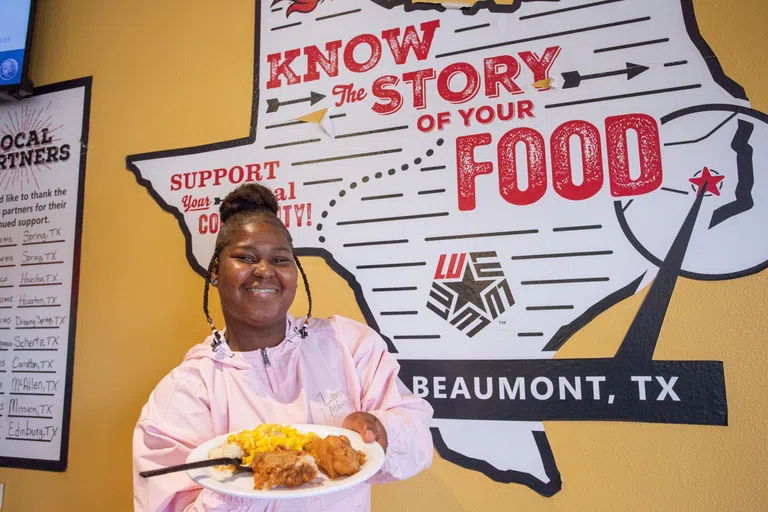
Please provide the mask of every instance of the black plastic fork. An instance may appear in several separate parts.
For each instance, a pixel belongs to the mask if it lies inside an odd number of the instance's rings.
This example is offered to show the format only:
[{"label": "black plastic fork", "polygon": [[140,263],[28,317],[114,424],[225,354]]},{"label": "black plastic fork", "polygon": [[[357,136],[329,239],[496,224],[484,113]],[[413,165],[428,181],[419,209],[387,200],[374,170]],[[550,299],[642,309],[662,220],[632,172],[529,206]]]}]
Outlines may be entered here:
[{"label": "black plastic fork", "polygon": [[147,478],[181,471],[213,466],[233,466],[235,473],[244,472],[253,470],[248,466],[243,466],[241,458],[217,458],[207,460],[183,464],[149,471],[140,472],[140,476]]}]

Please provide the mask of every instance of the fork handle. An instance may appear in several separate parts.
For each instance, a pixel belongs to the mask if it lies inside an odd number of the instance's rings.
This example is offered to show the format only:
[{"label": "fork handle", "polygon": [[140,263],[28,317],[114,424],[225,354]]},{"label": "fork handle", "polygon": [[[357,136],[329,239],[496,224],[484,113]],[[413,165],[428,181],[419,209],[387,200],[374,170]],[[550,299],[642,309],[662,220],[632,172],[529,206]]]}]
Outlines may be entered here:
[{"label": "fork handle", "polygon": [[140,476],[146,478],[182,471],[206,467],[222,465],[232,465],[239,469],[242,463],[242,460],[238,458],[218,458],[184,464],[148,471],[140,472]]}]

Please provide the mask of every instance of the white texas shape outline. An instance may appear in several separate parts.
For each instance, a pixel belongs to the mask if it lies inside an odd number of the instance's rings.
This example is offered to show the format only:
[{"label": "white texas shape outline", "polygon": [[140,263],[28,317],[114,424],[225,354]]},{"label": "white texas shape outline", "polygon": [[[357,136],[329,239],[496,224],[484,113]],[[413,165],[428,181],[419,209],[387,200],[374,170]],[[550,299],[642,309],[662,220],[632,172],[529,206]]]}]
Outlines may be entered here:
[{"label": "white texas shape outline", "polygon": [[[293,181],[298,199],[312,199],[313,225],[290,226],[298,255],[319,255],[348,282],[369,325],[382,333],[399,359],[489,360],[549,358],[579,329],[610,306],[635,293],[652,280],[694,197],[681,191],[694,171],[689,146],[664,146],[664,187],[678,192],[655,192],[644,197],[615,200],[606,184],[597,196],[582,202],[564,202],[551,189],[522,215],[498,195],[494,177],[477,177],[477,209],[459,213],[456,202],[455,158],[451,148],[456,137],[487,129],[495,140],[511,127],[502,123],[465,128],[456,120],[442,131],[426,134],[412,130],[402,138],[398,127],[413,125],[417,114],[405,110],[384,119],[370,110],[372,99],[333,111],[337,138],[332,140],[317,125],[292,121],[310,110],[333,105],[332,85],[351,82],[370,91],[371,81],[383,73],[353,74],[340,65],[339,76],[291,86],[259,90],[270,77],[265,55],[318,42],[306,23],[335,23],[332,35],[346,41],[363,31],[358,24],[342,23],[344,12],[356,17],[375,8],[375,16],[365,17],[370,33],[440,19],[433,46],[446,53],[429,56],[424,62],[407,61],[406,70],[443,66],[441,58],[456,56],[482,67],[482,57],[528,50],[539,52],[556,43],[564,48],[551,72],[556,88],[541,93],[529,86],[519,98],[536,100],[537,117],[525,123],[547,135],[562,122],[578,118],[602,127],[607,116],[640,111],[659,120],[664,142],[708,137],[737,115],[766,121],[749,108],[743,89],[727,78],[697,29],[691,1],[639,0],[528,2],[507,7],[481,1],[463,12],[445,10],[436,4],[413,4],[408,0],[338,0],[320,3],[310,17],[288,19],[266,2],[257,1],[254,99],[249,137],[209,145],[128,156],[127,166],[163,209],[176,217],[185,236],[187,259],[202,276],[213,251],[214,236],[195,235],[199,212],[182,213],[181,197],[191,191],[169,189],[171,174],[277,160],[283,163],[267,186],[286,187]],[[479,470],[497,481],[522,483],[547,496],[560,490],[560,478],[541,423],[437,418],[434,438],[442,456],[465,467]],[[467,343],[467,338],[425,307],[433,273],[440,254],[497,250],[517,303],[503,317],[520,332],[514,341],[487,328]],[[714,268],[706,223],[697,227],[682,275],[703,279],[734,278],[764,269],[768,248],[741,235],[762,211],[765,197],[750,215],[728,221],[740,257],[719,255]],[[650,69],[630,80],[622,76],[584,82],[579,88],[563,89],[557,79],[565,72],[577,70],[583,75],[622,68],[630,59]],[[303,104],[269,113],[266,99],[301,99],[319,91],[327,97],[316,108]],[[510,438],[509,445],[485,449],[464,441],[468,428],[486,438]],[[735,180],[725,179],[722,198],[704,202],[705,217],[738,194]],[[459,107],[431,97],[428,112],[483,105],[490,102],[481,95]],[[575,276],[588,276],[587,281],[562,287],[536,285],[541,281],[567,281]],[[495,161],[494,147],[476,149],[476,161]],[[528,257],[561,252],[584,255],[570,260]],[[758,174],[752,191],[762,199],[768,189]],[[394,209],[404,222],[358,222],[391,217]],[[702,116],[692,123],[674,123],[688,112]],[[382,288],[407,288],[418,293],[378,293]],[[221,198],[236,184],[221,184],[213,193]],[[734,176],[733,154],[719,164]],[[529,310],[551,304],[567,304],[571,309]],[[644,217],[662,214],[650,231]],[[727,145],[733,137],[728,124],[721,132]],[[478,43],[478,37],[489,37],[490,45]],[[434,336],[440,336],[439,351],[435,349]]]}]

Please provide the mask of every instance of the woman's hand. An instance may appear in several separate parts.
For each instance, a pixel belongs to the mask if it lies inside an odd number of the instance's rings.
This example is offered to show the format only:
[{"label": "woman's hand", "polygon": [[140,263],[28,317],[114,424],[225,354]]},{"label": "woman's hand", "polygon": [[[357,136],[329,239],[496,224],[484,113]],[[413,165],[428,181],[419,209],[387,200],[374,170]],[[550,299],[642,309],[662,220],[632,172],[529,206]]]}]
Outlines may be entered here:
[{"label": "woman's hand", "polygon": [[375,442],[379,443],[386,453],[388,445],[388,440],[387,433],[384,426],[378,418],[370,413],[362,412],[353,412],[346,417],[343,422],[342,427],[359,433],[364,441],[368,443]]}]

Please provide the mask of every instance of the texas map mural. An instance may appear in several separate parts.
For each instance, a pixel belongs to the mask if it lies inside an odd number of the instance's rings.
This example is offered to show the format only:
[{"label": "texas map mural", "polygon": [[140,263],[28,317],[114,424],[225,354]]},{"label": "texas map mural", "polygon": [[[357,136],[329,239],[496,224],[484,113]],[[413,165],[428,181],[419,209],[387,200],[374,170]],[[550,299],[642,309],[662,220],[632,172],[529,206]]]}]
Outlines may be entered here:
[{"label": "texas map mural", "polygon": [[[261,182],[277,192],[281,217],[293,234],[297,254],[320,256],[348,282],[368,323],[383,335],[400,361],[402,381],[435,407],[433,438],[441,457],[501,482],[523,484],[548,497],[561,489],[561,478],[541,421],[592,420],[727,425],[727,403],[722,362],[710,361],[658,361],[652,356],[677,277],[704,280],[734,279],[764,270],[768,256],[768,238],[759,235],[768,207],[766,114],[751,110],[744,90],[726,76],[698,30],[691,0],[531,0],[502,6],[486,0],[464,10],[393,0],[257,0],[252,132],[242,139],[128,157],[128,166],[162,209],[174,215],[185,235],[189,264],[204,275],[220,224],[216,206],[229,191],[245,182]],[[649,286],[648,294],[616,355],[606,359],[552,359],[573,334],[609,307]],[[478,438],[506,439],[505,443],[475,443]]]}]

